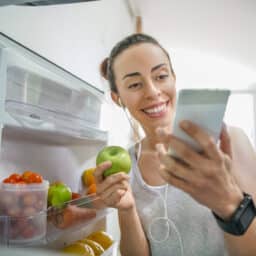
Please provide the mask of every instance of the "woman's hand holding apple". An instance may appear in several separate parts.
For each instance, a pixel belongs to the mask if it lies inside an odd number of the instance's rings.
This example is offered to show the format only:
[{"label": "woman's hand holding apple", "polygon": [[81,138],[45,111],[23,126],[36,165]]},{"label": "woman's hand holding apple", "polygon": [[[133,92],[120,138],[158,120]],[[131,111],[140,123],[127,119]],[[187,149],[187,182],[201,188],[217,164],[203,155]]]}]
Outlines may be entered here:
[{"label": "woman's hand holding apple", "polygon": [[112,163],[109,161],[105,161],[97,166],[94,175],[96,183],[97,191],[96,193],[107,207],[111,207],[116,208],[120,210],[128,210],[134,207],[135,203],[130,187],[129,182],[129,177],[126,173],[122,172],[118,172],[104,178],[104,172],[111,167]]}]

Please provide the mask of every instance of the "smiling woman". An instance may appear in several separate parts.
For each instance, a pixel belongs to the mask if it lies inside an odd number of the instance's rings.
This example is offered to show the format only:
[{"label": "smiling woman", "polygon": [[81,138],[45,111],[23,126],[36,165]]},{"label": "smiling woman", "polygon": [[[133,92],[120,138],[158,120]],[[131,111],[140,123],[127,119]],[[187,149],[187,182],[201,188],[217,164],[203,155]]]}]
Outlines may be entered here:
[{"label": "smiling woman", "polygon": [[[198,153],[181,140],[171,134],[171,128],[175,111],[176,93],[176,77],[168,54],[154,38],[144,34],[134,34],[120,41],[112,50],[109,57],[102,63],[101,70],[103,76],[109,81],[111,89],[111,97],[116,104],[129,111],[132,116],[139,122],[145,133],[145,137],[135,145],[130,148],[132,167],[129,175],[117,173],[103,180],[103,173],[110,166],[106,161],[98,165],[94,173],[97,187],[97,193],[107,206],[118,208],[119,220],[121,232],[121,249],[122,255],[141,255],[166,256],[171,254],[177,256],[183,255],[200,256],[211,256],[232,254],[238,247],[241,252],[235,255],[254,255],[256,250],[255,243],[250,243],[256,238],[253,232],[255,221],[251,224],[256,213],[252,199],[245,192],[256,196],[256,192],[250,181],[254,175],[252,166],[256,164],[255,153],[243,134],[229,129],[230,135],[224,125],[221,134],[218,146],[208,133],[191,121],[183,121],[181,127],[185,133],[202,146],[202,153]],[[248,217],[245,221],[236,216],[244,201],[249,199],[250,203],[244,210]],[[167,154],[167,150],[171,145],[182,161]],[[240,226],[241,222],[246,223],[238,233],[233,227]],[[246,233],[239,238],[235,238],[227,233],[236,234]],[[243,148],[244,154],[237,147]]]}]

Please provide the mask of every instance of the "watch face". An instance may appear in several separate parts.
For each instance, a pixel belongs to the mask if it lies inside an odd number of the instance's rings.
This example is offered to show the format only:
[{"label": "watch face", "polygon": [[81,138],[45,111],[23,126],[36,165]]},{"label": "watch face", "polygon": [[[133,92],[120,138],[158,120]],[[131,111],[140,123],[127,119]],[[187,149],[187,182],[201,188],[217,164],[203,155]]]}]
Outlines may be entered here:
[{"label": "watch face", "polygon": [[247,194],[244,193],[244,198],[230,220],[226,221],[223,220],[213,213],[216,219],[219,226],[226,232],[235,235],[243,235],[247,230],[256,215],[256,209],[253,201],[251,196]]},{"label": "watch face", "polygon": [[248,205],[247,207],[242,214],[240,218],[240,222],[242,227],[245,228],[247,228],[253,219],[256,215],[255,207],[254,206],[253,201],[251,201]]}]

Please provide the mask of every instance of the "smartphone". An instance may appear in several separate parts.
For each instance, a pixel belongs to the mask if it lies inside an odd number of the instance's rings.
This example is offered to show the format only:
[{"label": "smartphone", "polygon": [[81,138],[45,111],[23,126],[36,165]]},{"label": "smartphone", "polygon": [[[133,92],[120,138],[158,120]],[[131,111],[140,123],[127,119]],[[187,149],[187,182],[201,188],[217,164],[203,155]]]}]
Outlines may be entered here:
[{"label": "smartphone", "polygon": [[[178,94],[176,105],[176,110],[173,123],[172,130],[172,134],[182,140],[193,148],[198,152],[202,152],[202,149],[198,143],[188,135],[179,127],[179,123],[183,120],[189,120],[196,124],[206,131],[210,135],[215,139],[216,144],[219,138],[222,126],[223,118],[225,113],[226,107],[230,93],[230,90],[214,89],[181,89]],[[167,150],[169,154],[175,157],[179,157],[175,153],[175,152],[171,147]]]}]

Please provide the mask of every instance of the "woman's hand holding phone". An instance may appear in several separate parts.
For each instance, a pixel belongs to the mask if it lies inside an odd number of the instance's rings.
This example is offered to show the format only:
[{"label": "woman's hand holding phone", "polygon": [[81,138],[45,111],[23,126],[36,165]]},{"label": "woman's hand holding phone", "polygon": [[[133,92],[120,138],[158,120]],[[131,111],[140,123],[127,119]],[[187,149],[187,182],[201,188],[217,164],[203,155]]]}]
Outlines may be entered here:
[{"label": "woman's hand holding phone", "polygon": [[[190,194],[195,200],[211,209],[220,217],[224,219],[228,219],[237,207],[243,198],[243,194],[234,176],[231,149],[231,144],[229,136],[225,126],[222,127],[220,139],[220,146],[218,147],[215,140],[207,133],[197,125],[189,121],[182,121],[180,124],[181,129],[189,136],[199,144],[202,149],[201,153],[180,139],[162,129],[158,129],[159,139],[164,143],[156,145],[159,154],[159,158],[161,162],[160,174],[168,183]],[[171,156],[167,151],[165,145],[174,149],[177,156]]]}]

